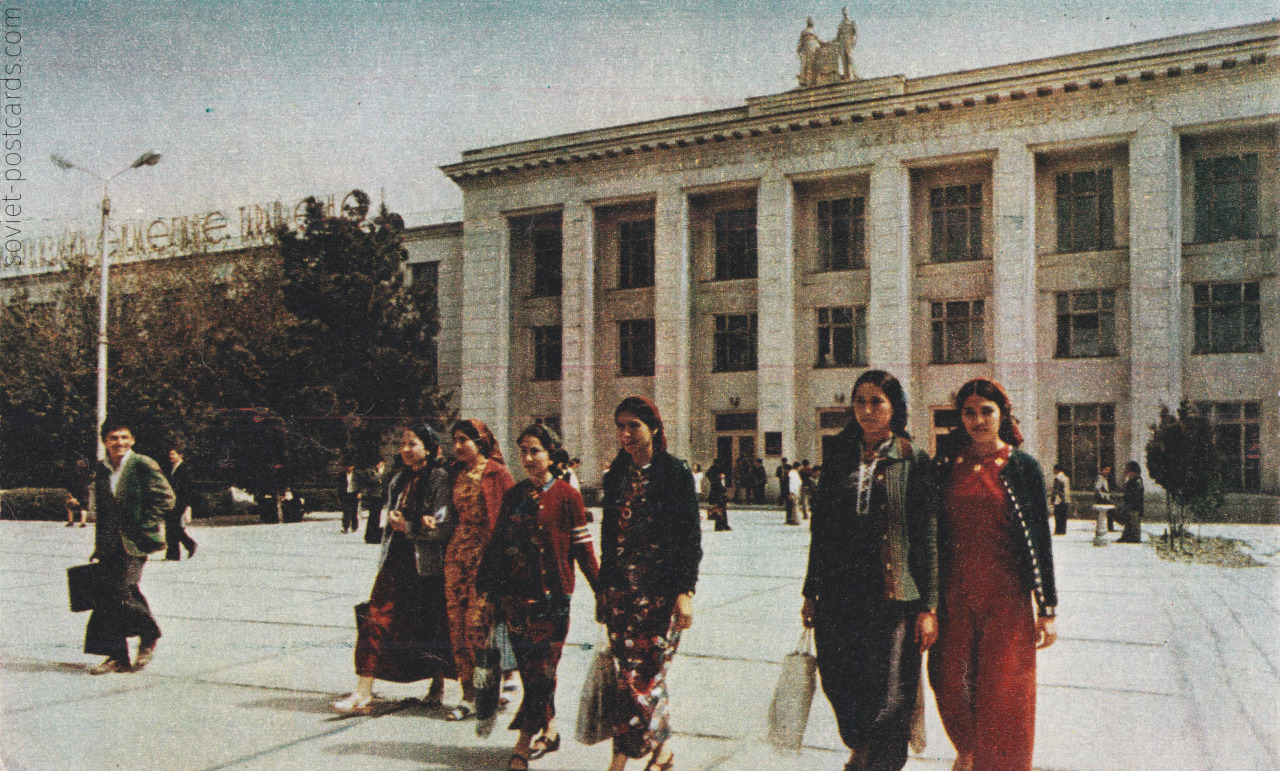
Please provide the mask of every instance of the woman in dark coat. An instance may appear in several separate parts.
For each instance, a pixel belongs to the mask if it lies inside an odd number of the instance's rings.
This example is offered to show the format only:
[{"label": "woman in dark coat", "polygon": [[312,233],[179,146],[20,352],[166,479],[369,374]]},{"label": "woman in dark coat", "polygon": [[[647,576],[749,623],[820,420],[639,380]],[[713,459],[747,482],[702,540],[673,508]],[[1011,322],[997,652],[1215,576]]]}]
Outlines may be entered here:
[{"label": "woman in dark coat", "polygon": [[943,513],[939,523],[939,560],[941,581],[940,636],[929,657],[929,673],[942,723],[957,751],[956,771],[1031,769],[1035,723],[1036,653],[1056,640],[1056,595],[1043,473],[1035,458],[1016,448],[1022,441],[1006,391],[995,381],[978,378],[963,384],[954,401],[962,419],[953,453],[937,458],[937,473],[943,489]]},{"label": "woman in dark coat", "polygon": [[611,649],[618,666],[618,709],[610,771],[623,771],[629,759],[649,757],[647,770],[666,771],[673,766],[673,755],[666,743],[670,735],[665,674],[679,644],[681,632],[692,624],[692,603],[701,557],[699,508],[692,474],[687,463],[668,454],[662,419],[656,405],[641,396],[625,398],[615,410],[615,424],[621,449],[604,478],[600,576],[597,586],[597,619],[607,627]]},{"label": "woman in dark coat", "polygon": [[886,371],[870,370],[858,378],[853,389],[853,419],[836,440],[835,451],[825,459],[813,508],[808,569],[804,585],[803,624],[814,629],[822,686],[834,710],[842,739],[851,751],[846,771],[899,770],[906,764],[911,718],[919,691],[922,654],[937,639],[937,595],[936,524],[940,502],[928,454],[913,448],[907,430],[907,404],[900,382]]},{"label": "woman in dark coat", "polygon": [[713,520],[715,531],[731,531],[727,514],[728,495],[725,480],[725,474],[718,458],[711,466],[707,473],[707,478],[709,483],[708,502],[708,519]]},{"label": "woman in dark coat", "polygon": [[543,425],[532,425],[519,436],[520,461],[528,477],[505,494],[501,514],[476,576],[476,586],[496,609],[496,619],[506,623],[523,685],[524,697],[510,728],[520,732],[507,768],[522,771],[529,768],[529,761],[560,749],[560,735],[556,726],[555,691],[558,664],[569,627],[570,600],[575,586],[575,562],[593,589],[598,575],[598,565],[587,525],[584,502],[578,491],[555,473],[557,466],[569,460],[556,434]]},{"label": "woman in dark coat", "polygon": [[439,706],[445,678],[455,677],[444,591],[443,556],[456,522],[449,505],[450,488],[447,474],[437,461],[441,441],[435,431],[425,424],[401,430],[400,455],[404,465],[388,486],[389,509],[382,544],[381,563],[365,611],[360,614],[354,664],[358,678],[356,690],[331,706],[341,712],[367,712],[372,705],[374,679],[405,683],[434,678],[426,702]]}]

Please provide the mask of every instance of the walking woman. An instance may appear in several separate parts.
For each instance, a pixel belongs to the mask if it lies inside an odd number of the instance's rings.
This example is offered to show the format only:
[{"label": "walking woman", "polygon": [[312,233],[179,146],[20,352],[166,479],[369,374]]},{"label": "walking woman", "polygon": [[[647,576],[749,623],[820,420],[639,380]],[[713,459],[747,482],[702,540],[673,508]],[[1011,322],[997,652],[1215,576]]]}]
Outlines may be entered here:
[{"label": "walking woman", "polygon": [[940,500],[928,454],[913,447],[906,429],[908,413],[904,391],[896,376],[874,369],[858,377],[853,390],[853,419],[835,440],[834,452],[825,459],[813,508],[808,569],[803,589],[802,623],[814,629],[822,687],[835,712],[841,738],[852,751],[845,771],[897,771],[906,765],[911,718],[919,692],[922,655],[937,639],[938,574],[935,537]]},{"label": "walking woman", "polygon": [[687,463],[668,454],[661,415],[652,401],[633,395],[623,400],[615,410],[615,424],[621,449],[604,477],[600,576],[597,585],[597,620],[606,625],[612,652],[618,667],[618,709],[610,771],[623,771],[629,759],[648,758],[646,771],[670,771],[674,756],[666,743],[670,736],[666,672],[678,646],[681,633],[692,624],[692,604],[701,556],[699,509],[692,476]]},{"label": "walking woman", "polygon": [[708,518],[714,522],[714,529],[718,532],[731,530],[728,519],[727,510],[728,495],[725,480],[725,474],[718,459],[712,463],[707,473],[707,477],[709,481],[708,504]]},{"label": "walking woman", "polygon": [[475,667],[475,655],[486,643],[492,624],[492,608],[478,593],[475,586],[475,576],[498,518],[504,494],[516,483],[505,465],[495,437],[483,421],[464,419],[454,423],[451,430],[453,451],[456,459],[452,499],[458,518],[457,528],[445,554],[445,588],[453,655],[462,689],[462,700],[448,715],[449,720],[464,720],[475,712],[475,692],[472,680]]},{"label": "walking woman", "polygon": [[979,378],[963,384],[954,401],[962,421],[952,455],[937,458],[937,471],[943,486],[943,511],[939,524],[939,559],[942,591],[939,640],[929,656],[929,674],[943,724],[958,753],[955,770],[1024,770],[1031,769],[1035,723],[1036,650],[1050,646],[1056,638],[1055,611],[1057,603],[1043,474],[1037,461],[1017,447],[1022,441],[1006,391],[995,381]]},{"label": "walking woman", "polygon": [[523,701],[509,728],[520,732],[507,768],[520,771],[530,768],[528,762],[560,749],[560,735],[556,725],[555,696],[557,669],[570,621],[570,599],[575,585],[574,562],[594,589],[599,571],[581,495],[567,481],[552,474],[556,465],[569,459],[556,434],[543,425],[532,425],[519,436],[520,461],[528,477],[506,493],[496,528],[477,573],[476,586],[494,606],[499,619],[506,623],[523,685]]},{"label": "walking woman", "polygon": [[356,690],[331,706],[341,712],[367,712],[372,704],[374,679],[407,683],[433,677],[426,704],[440,705],[445,678],[455,677],[444,591],[444,553],[457,521],[450,510],[448,475],[438,462],[440,439],[434,430],[424,424],[401,430],[400,451],[403,468],[392,478],[387,491],[389,506],[379,567],[366,610],[360,615],[355,653]]}]

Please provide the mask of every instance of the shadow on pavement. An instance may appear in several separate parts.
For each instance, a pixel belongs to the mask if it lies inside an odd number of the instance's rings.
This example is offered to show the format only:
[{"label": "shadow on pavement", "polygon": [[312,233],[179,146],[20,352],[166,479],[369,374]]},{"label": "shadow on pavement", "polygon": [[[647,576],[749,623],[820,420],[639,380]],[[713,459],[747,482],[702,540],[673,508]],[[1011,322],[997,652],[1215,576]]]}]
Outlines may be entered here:
[{"label": "shadow on pavement", "polygon": [[0,662],[0,671],[34,673],[54,673],[85,674],[92,664],[60,662],[32,662]]}]

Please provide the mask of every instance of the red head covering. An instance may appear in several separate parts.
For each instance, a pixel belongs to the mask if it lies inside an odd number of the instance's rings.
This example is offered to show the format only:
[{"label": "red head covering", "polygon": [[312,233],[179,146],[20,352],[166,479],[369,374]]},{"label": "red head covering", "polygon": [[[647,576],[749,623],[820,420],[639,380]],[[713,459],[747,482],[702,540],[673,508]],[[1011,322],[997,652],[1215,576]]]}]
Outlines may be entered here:
[{"label": "red head covering", "polygon": [[476,419],[459,419],[453,425],[450,433],[461,432],[475,442],[481,454],[488,459],[506,465],[495,436],[485,423]]},{"label": "red head covering", "polygon": [[653,434],[653,448],[666,452],[667,443],[661,414],[657,406],[650,400],[641,396],[629,396],[623,400],[615,410],[615,419],[619,414],[626,413],[633,415],[646,425]]}]

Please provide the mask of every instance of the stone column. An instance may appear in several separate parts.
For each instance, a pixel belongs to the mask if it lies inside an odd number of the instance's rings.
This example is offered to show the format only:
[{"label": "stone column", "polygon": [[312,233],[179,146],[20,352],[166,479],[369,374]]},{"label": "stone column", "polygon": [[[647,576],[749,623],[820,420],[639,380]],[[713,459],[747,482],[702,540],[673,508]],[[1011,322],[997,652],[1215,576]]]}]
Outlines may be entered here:
[{"label": "stone column", "polygon": [[567,202],[562,213],[562,283],[561,306],[562,341],[562,398],[561,415],[562,439],[571,454],[582,459],[582,469],[598,469],[594,446],[595,303],[594,290],[595,258],[594,211],[582,202]]},{"label": "stone column", "polygon": [[1035,156],[1023,143],[1000,145],[993,167],[993,297],[986,310],[987,323],[993,328],[993,373],[1008,391],[1025,440],[1024,448],[1033,455],[1039,455],[1036,319],[1036,266],[1034,242],[1035,183]]},{"label": "stone column", "polygon": [[795,458],[802,452],[796,445],[796,289],[797,279],[793,239],[793,184],[777,170],[770,170],[760,182],[757,197],[757,385],[758,423],[762,448],[764,431],[779,431],[782,435],[782,455]]},{"label": "stone column", "polygon": [[[1148,120],[1130,141],[1129,156],[1130,192],[1129,307],[1130,323],[1130,443],[1128,458],[1142,462],[1150,424],[1157,422],[1161,403],[1175,410],[1182,396],[1181,273],[1181,214],[1179,138],[1168,123]],[[1117,448],[1117,465],[1122,465],[1123,448]]]},{"label": "stone column", "polygon": [[687,459],[689,450],[691,410],[690,375],[691,339],[691,273],[688,231],[688,199],[676,180],[664,179],[657,193],[655,212],[655,278],[654,301],[655,325],[655,371],[654,386],[655,400],[663,414],[669,453]]},{"label": "stone column", "polygon": [[462,359],[460,416],[480,419],[488,425],[503,446],[508,438],[510,379],[510,280],[510,242],[507,219],[497,212],[480,212],[466,217],[463,238],[462,293]]},{"label": "stone column", "polygon": [[912,363],[913,277],[910,248],[910,191],[908,170],[896,157],[878,161],[871,171],[867,207],[867,255],[870,278],[870,296],[867,314],[868,342],[868,363],[870,367],[883,369],[897,376],[906,390],[914,422],[913,435],[928,436],[929,416],[927,407],[917,399],[915,369]]}]

